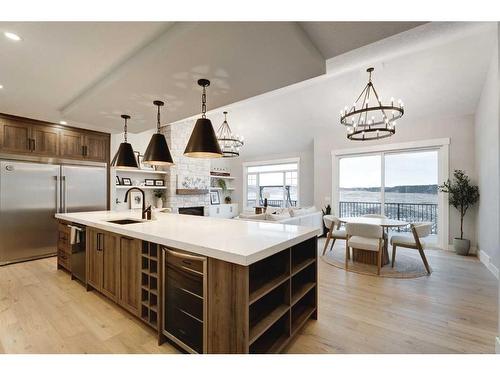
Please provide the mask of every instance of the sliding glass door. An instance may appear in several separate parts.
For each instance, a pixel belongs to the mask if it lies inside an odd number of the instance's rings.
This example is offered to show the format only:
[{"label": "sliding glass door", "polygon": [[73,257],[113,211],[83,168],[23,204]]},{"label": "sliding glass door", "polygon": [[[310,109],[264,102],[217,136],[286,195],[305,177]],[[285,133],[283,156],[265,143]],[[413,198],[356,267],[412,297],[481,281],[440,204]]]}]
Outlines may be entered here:
[{"label": "sliding glass door", "polygon": [[357,156],[341,158],[339,162],[339,208],[340,216],[361,216],[367,214],[382,214],[382,180],[381,163],[382,157],[379,153],[378,155]]},{"label": "sliding glass door", "polygon": [[338,162],[338,215],[342,217],[370,214],[382,214],[390,218],[413,222],[429,221],[433,223],[432,230],[435,235],[438,231],[438,150],[424,150],[418,151],[383,152],[371,154],[350,155],[341,157]]}]

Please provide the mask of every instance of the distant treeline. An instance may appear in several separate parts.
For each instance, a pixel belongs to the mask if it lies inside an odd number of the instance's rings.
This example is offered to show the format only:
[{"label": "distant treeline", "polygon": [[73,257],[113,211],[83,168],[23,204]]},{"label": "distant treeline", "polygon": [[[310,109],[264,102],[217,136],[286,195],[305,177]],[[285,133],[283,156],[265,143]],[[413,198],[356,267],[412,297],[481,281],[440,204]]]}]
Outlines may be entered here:
[{"label": "distant treeline", "polygon": [[[433,194],[437,194],[438,184],[432,185],[406,185],[390,187],[385,187],[385,192],[404,193],[410,193]],[[352,190],[365,191],[376,192],[380,190],[380,187],[359,187],[355,188],[340,188],[340,190]]]}]

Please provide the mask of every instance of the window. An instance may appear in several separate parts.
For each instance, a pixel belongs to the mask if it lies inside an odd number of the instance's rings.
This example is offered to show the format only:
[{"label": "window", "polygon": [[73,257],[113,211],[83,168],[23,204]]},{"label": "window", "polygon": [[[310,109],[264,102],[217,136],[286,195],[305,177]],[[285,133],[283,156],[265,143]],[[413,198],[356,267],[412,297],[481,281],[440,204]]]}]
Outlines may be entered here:
[{"label": "window", "polygon": [[[382,214],[392,219],[403,220],[409,222],[419,222],[426,221],[432,223],[432,234],[438,234],[438,150],[423,150],[417,151],[383,152],[367,155],[352,155],[340,157],[338,164],[339,168],[338,181],[338,211],[340,217],[359,216],[369,214]],[[410,230],[407,227],[399,230]]]},{"label": "window", "polygon": [[298,171],[299,159],[288,159],[285,161],[275,161],[255,163],[244,163],[244,173],[247,177],[243,180],[247,183],[244,187],[245,201],[245,207],[250,208],[263,205],[266,197],[269,206],[276,207],[298,206],[298,182],[299,176]]}]

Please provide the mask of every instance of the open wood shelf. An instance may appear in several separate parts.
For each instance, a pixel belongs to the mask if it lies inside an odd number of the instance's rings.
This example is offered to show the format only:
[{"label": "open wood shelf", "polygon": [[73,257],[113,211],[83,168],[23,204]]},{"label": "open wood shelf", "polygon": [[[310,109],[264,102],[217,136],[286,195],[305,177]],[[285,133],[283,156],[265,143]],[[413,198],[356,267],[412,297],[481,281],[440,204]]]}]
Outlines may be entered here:
[{"label": "open wood shelf", "polygon": [[158,326],[158,295],[159,277],[158,272],[159,266],[158,249],[158,245],[146,241],[142,241],[141,260],[141,319],[157,330]]},{"label": "open wood shelf", "polygon": [[251,305],[281,285],[286,281],[290,279],[288,273],[283,275],[279,275],[272,279],[266,282],[261,286],[257,289],[250,293],[249,304]]},{"label": "open wood shelf", "polygon": [[289,311],[289,305],[283,304],[278,306],[273,310],[264,318],[259,321],[252,327],[250,327],[249,343],[251,344],[257,339],[270,327],[279,319],[286,313]]},{"label": "open wood shelf", "polygon": [[291,305],[293,306],[294,305],[312,289],[316,286],[316,282],[308,282],[304,284],[297,288],[297,290],[292,293],[292,300]]},{"label": "open wood shelf", "polygon": [[249,326],[248,353],[279,353],[300,329],[315,314],[317,307],[317,238],[312,238],[249,266],[248,274],[249,278]]},{"label": "open wood shelf", "polygon": [[293,276],[300,272],[307,267],[316,262],[316,259],[306,259],[302,261],[293,266],[292,271],[292,276]]}]

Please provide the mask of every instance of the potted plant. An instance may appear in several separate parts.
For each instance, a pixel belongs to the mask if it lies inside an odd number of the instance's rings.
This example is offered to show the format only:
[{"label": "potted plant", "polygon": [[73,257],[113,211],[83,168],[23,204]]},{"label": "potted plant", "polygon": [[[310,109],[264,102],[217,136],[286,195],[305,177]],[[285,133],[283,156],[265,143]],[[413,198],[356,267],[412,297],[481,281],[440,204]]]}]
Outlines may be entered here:
[{"label": "potted plant", "polygon": [[478,186],[472,185],[468,176],[461,170],[455,170],[453,176],[453,181],[447,180],[444,184],[439,186],[439,190],[449,194],[449,204],[456,208],[460,214],[460,238],[453,238],[453,246],[456,253],[460,255],[468,255],[470,247],[470,240],[463,238],[463,223],[464,217],[469,207],[473,206],[479,199],[479,190]]},{"label": "potted plant", "polygon": [[222,190],[222,193],[225,193],[227,191],[227,187],[226,182],[224,179],[218,179],[217,181],[219,186]]},{"label": "potted plant", "polygon": [[163,208],[163,201],[164,191],[159,189],[155,189],[154,192],[153,192],[156,199],[156,208],[160,208],[159,209]]},{"label": "potted plant", "polygon": [[[327,204],[325,208],[322,209],[323,215],[323,216],[330,215],[331,213],[331,208],[330,204]],[[323,220],[323,236],[327,236],[326,235],[329,229],[325,225]]]}]

